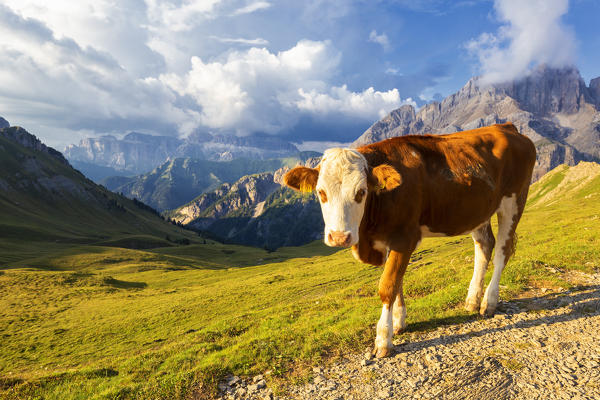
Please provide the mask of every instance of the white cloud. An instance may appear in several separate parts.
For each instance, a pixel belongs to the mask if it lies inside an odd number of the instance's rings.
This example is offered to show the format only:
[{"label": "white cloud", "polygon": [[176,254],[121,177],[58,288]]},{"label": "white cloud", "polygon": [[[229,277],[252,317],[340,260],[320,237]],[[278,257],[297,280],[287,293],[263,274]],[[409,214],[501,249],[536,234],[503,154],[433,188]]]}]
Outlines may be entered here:
[{"label": "white cloud", "polygon": [[93,125],[104,125],[110,130],[110,125],[125,120],[136,121],[140,124],[162,126],[170,125],[183,126],[190,120],[197,119],[190,111],[179,109],[173,105],[176,99],[175,95],[158,80],[149,78],[135,78],[109,54],[90,47],[83,48],[70,38],[57,39],[45,25],[33,19],[25,19],[15,14],[8,8],[0,6],[0,20],[5,21],[0,26],[0,51],[4,56],[0,58],[0,110],[9,115],[20,115],[23,119],[12,123],[24,124],[29,120],[37,120],[37,124],[61,124],[60,128],[79,129],[89,128]]},{"label": "white cloud", "polygon": [[145,0],[147,8],[147,14],[150,22],[167,27],[172,31],[187,31],[191,29],[205,18],[210,18],[214,17],[215,8],[223,0],[184,0],[180,4],[168,1],[152,0]]},{"label": "white cloud", "polygon": [[384,51],[388,51],[392,48],[391,47],[389,40],[386,34],[384,33],[378,35],[375,29],[370,32],[369,39],[369,41],[375,43],[379,44],[383,47]]},{"label": "white cloud", "polygon": [[391,111],[407,103],[417,106],[410,98],[403,101],[397,89],[392,89],[385,92],[376,91],[371,87],[359,93],[349,91],[345,85],[338,87],[332,87],[327,94],[314,90],[307,92],[300,88],[298,92],[302,99],[296,103],[299,109],[318,114],[323,114],[338,113],[356,116],[360,118],[373,120],[382,118]]},{"label": "white cloud", "polygon": [[514,0],[495,0],[494,7],[498,18],[503,24],[496,33],[483,33],[476,39],[469,41],[466,45],[467,50],[478,58],[482,75],[482,83],[496,83],[511,80],[526,75],[535,64],[543,63],[557,67],[568,65],[574,63],[576,42],[572,29],[564,24],[560,18],[568,12],[568,0],[532,0],[528,1]]},{"label": "white cloud", "polygon": [[259,1],[257,2],[251,3],[234,11],[231,16],[234,16],[252,13],[257,11],[266,9],[272,6],[271,5],[270,3],[265,1]]},{"label": "white cloud", "polygon": [[371,122],[404,102],[396,89],[381,91],[371,88],[352,91],[346,86],[340,72],[341,53],[328,41],[300,40],[288,49],[277,52],[267,48],[269,42],[262,38],[229,36],[229,32],[209,29],[220,24],[219,17],[231,22],[232,12],[241,15],[268,8],[267,1],[177,0],[164,1],[152,0],[82,0],[75,2],[64,0],[4,0],[0,8],[0,114],[16,124],[40,128],[44,139],[57,146],[75,142],[83,134],[121,132],[134,129],[164,134],[185,134],[198,127],[237,132],[243,134],[259,131],[285,134],[299,121],[313,117],[342,121],[362,119]]},{"label": "white cloud", "polygon": [[385,70],[385,72],[386,74],[398,76],[402,76],[404,75],[399,69],[391,67],[390,67]]},{"label": "white cloud", "polygon": [[340,62],[340,54],[327,42],[302,40],[288,50],[273,54],[266,49],[252,48],[244,52],[232,52],[223,62],[206,62],[196,56],[192,60],[192,69],[184,76],[166,74],[161,76],[160,80],[180,95],[192,98],[201,108],[201,123],[212,128],[232,129],[242,134],[257,131],[275,133],[292,126],[302,113],[321,115],[338,114],[367,119],[378,119],[403,103],[397,89],[382,92],[369,88],[361,92],[352,92],[344,85],[340,87],[332,86],[328,83]]},{"label": "white cloud", "polygon": [[246,45],[255,46],[266,46],[270,42],[262,38],[251,39],[241,38],[226,38],[214,36],[209,37],[213,39],[223,43],[230,43]]}]

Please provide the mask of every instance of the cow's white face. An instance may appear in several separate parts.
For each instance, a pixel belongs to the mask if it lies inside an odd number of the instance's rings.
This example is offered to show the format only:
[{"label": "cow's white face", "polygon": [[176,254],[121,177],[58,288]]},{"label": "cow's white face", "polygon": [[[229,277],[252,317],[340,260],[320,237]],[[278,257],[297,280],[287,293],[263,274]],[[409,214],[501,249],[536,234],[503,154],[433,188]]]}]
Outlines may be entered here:
[{"label": "cow's white face", "polygon": [[364,157],[358,151],[346,149],[330,149],[325,152],[321,161],[317,184],[315,189],[319,199],[325,224],[324,243],[330,246],[350,246],[357,243],[359,235],[359,226],[363,216],[368,189],[367,180],[368,165]]},{"label": "cow's white face", "polygon": [[364,213],[366,200],[368,192],[379,193],[392,190],[401,184],[401,178],[398,172],[390,165],[384,164],[371,168],[362,154],[355,150],[334,148],[325,151],[318,168],[296,167],[284,175],[284,184],[296,190],[309,192],[316,190],[320,203],[325,224],[324,241],[326,245],[347,247],[358,243],[359,237],[359,227]]}]

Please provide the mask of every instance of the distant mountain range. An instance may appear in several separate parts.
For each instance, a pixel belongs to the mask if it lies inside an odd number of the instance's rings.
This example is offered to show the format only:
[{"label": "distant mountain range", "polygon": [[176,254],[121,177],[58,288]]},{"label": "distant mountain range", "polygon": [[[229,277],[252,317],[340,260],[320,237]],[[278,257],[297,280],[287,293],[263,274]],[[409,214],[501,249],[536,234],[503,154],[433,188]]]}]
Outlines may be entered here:
[{"label": "distant mountain range", "polygon": [[[223,184],[216,190],[203,194],[187,204],[164,214],[176,221],[202,231],[210,232],[212,236],[224,242],[244,244],[274,249],[283,246],[301,245],[322,237],[324,227],[319,204],[313,194],[300,194],[282,186],[282,175],[289,170],[291,166],[285,166],[276,171],[246,176],[231,184]],[[319,158],[313,157],[300,164],[313,167],[318,164]]]},{"label": "distant mountain range", "polygon": [[462,89],[439,102],[432,102],[420,108],[418,112],[408,104],[393,111],[381,120],[375,123],[354,142],[353,146],[371,143],[395,136],[430,133],[447,133],[471,129],[508,121],[513,122],[521,132],[533,140],[539,152],[534,173],[534,180],[561,163],[573,165],[582,160],[600,160],[600,77],[592,79],[588,87],[576,68],[556,69],[541,65],[527,77],[513,82],[488,86],[482,86],[480,78],[472,78]]},{"label": "distant mountain range", "polygon": [[[0,128],[0,235],[3,245],[36,247],[36,242],[63,243],[86,243],[110,246],[142,248],[165,246],[197,240],[197,235],[179,228],[165,221],[153,210],[147,206],[111,192],[89,180],[78,171],[72,168],[61,153],[45,145],[34,136],[19,126],[8,127]],[[0,252],[5,260],[10,249],[4,248]]]},{"label": "distant mountain range", "polygon": [[286,165],[292,166],[309,158],[320,154],[313,152],[299,152],[290,157],[264,160],[258,159],[239,158],[229,161],[211,161],[189,158],[177,158],[164,163],[148,173],[134,177],[109,177],[100,182],[110,190],[121,193],[130,198],[136,198],[160,211],[176,208],[190,201],[205,192],[215,189],[225,183],[232,183],[244,176],[267,171],[274,171]]},{"label": "distant mountain range", "polygon": [[[120,140],[109,136],[85,140],[78,146],[70,146],[66,153],[75,165],[84,163],[95,168],[107,168],[103,173],[114,171],[130,173],[148,168],[152,171],[133,177],[111,177],[102,181],[107,188],[151,205],[179,223],[204,231],[225,242],[245,244],[274,249],[281,246],[303,244],[322,236],[323,224],[318,203],[313,195],[299,194],[280,186],[282,173],[298,163],[316,165],[316,153],[299,153],[293,145],[273,137],[253,136],[242,138],[224,137],[197,133],[186,139],[130,133]],[[575,68],[554,69],[542,66],[525,78],[511,83],[483,86],[479,78],[473,78],[460,90],[440,102],[433,102],[422,107],[417,112],[411,105],[402,106],[374,124],[352,144],[357,146],[400,135],[433,133],[438,134],[470,129],[512,120],[521,132],[533,140],[538,151],[534,180],[559,164],[574,165],[583,160],[597,161],[600,157],[600,78],[593,79],[587,86]],[[14,135],[14,127],[1,129],[5,138],[13,134],[15,143],[22,141],[28,146],[46,154],[78,176],[77,185],[55,183],[50,193],[72,192],[74,187],[89,187],[94,184],[72,169],[62,155],[25,135]],[[30,161],[23,160],[21,165],[10,167],[17,178],[20,170],[28,171]],[[7,181],[2,174],[0,182],[0,189],[21,185],[16,181]],[[92,201],[91,209],[107,207],[101,196]],[[109,197],[112,203],[125,204],[123,197]],[[43,179],[32,185],[38,187],[48,183]],[[0,127],[9,125],[5,120],[0,119]],[[100,187],[100,193],[109,193]]]},{"label": "distant mountain range", "polygon": [[109,135],[93,138],[82,139],[78,145],[69,145],[65,150],[64,155],[75,167],[80,169],[87,176],[99,180],[112,175],[135,175],[148,172],[169,160],[177,158],[191,158],[200,160],[223,161],[229,161],[240,158],[267,159],[285,157],[300,152],[294,145],[278,137],[269,135],[254,135],[243,137],[238,137],[231,135],[214,135],[207,133],[197,132],[184,139],[171,136],[156,136],[135,132],[130,132],[121,139]]}]

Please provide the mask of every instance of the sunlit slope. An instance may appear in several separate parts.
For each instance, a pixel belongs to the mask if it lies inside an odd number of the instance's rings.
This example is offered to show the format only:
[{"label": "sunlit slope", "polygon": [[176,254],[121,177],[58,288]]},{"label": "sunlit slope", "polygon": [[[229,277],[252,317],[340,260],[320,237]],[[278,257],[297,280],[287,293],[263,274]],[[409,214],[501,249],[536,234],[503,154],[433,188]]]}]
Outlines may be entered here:
[{"label": "sunlit slope", "polygon": [[[301,367],[322,358],[363,349],[371,343],[380,308],[376,288],[381,269],[355,262],[347,249],[335,252],[318,242],[307,246],[283,249],[270,253],[254,248],[208,244],[141,250],[131,250],[92,246],[80,246],[24,258],[3,269],[0,279],[0,397],[25,398],[35,395],[49,399],[78,398],[201,398],[215,392],[215,380],[227,373],[250,374],[272,370],[271,379],[292,379],[306,377]],[[581,164],[576,167],[559,167],[531,187],[530,201],[518,230],[519,240],[516,254],[506,268],[501,283],[501,298],[508,299],[533,286],[551,288],[568,286],[555,271],[574,269],[589,270],[600,268],[600,201],[600,176],[597,165]],[[409,330],[419,330],[476,317],[461,309],[472,271],[473,247],[470,236],[424,240],[414,257],[405,279]]]},{"label": "sunlit slope", "polygon": [[130,247],[152,247],[173,245],[167,238],[173,241],[184,239],[195,240],[197,236],[167,223],[148,209],[93,183],[56,156],[21,145],[0,135],[0,264],[21,258],[23,251],[31,250],[32,254],[63,243],[92,243],[115,239]]}]

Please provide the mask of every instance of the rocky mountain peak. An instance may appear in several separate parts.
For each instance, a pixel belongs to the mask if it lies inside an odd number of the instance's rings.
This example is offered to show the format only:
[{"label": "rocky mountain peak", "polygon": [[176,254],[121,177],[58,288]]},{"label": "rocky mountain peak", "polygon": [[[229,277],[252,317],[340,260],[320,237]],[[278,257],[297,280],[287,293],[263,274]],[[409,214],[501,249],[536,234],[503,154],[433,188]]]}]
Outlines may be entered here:
[{"label": "rocky mountain peak", "polygon": [[4,127],[0,129],[0,135],[27,148],[47,153],[65,165],[69,165],[68,161],[64,158],[62,154],[53,148],[45,145],[34,135],[30,133],[20,126]]},{"label": "rocky mountain peak", "polygon": [[592,79],[590,82],[589,89],[597,107],[598,108],[600,109],[600,77],[599,77]]},{"label": "rocky mountain peak", "polygon": [[520,132],[534,141],[538,149],[538,160],[534,173],[534,180],[561,163],[573,165],[582,160],[596,160],[600,158],[600,78],[593,79],[588,87],[575,67],[554,68],[543,64],[523,78],[500,84],[487,85],[478,77],[472,78],[458,91],[439,102],[432,102],[423,106],[416,112],[409,106],[401,107],[375,123],[354,142],[354,146],[364,145],[392,137],[410,134],[440,134],[472,129],[508,121],[513,122]]},{"label": "rocky mountain peak", "polygon": [[578,112],[583,102],[595,104],[594,100],[578,70],[574,67],[555,68],[545,65],[541,65],[524,78],[506,83],[494,85],[496,90],[509,96],[518,101],[524,110],[541,115],[549,115],[553,113],[563,113],[572,114]]},{"label": "rocky mountain peak", "polygon": [[0,129],[5,128],[11,127],[10,126],[9,122],[5,119],[1,117],[0,118]]}]

